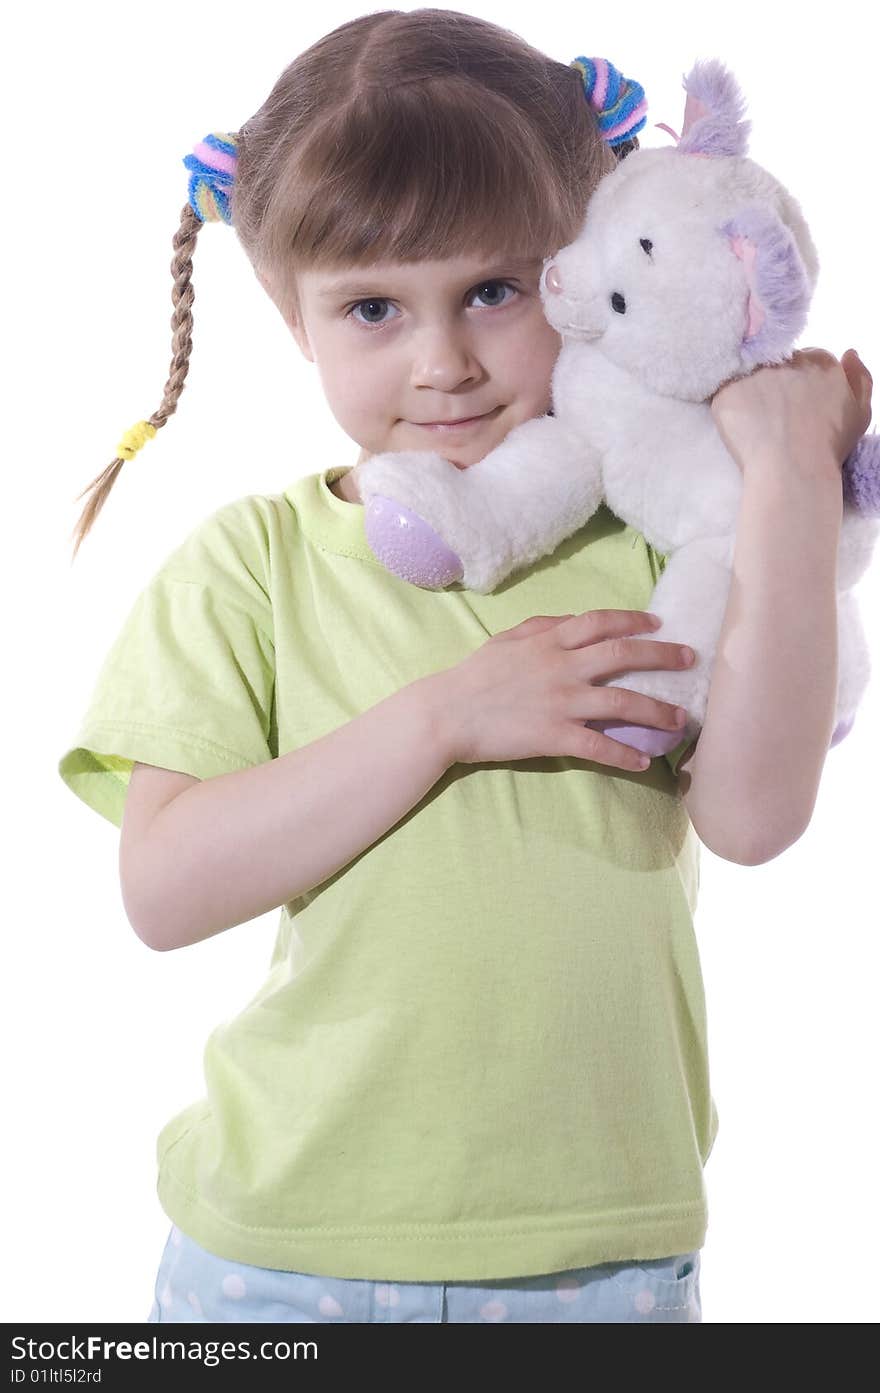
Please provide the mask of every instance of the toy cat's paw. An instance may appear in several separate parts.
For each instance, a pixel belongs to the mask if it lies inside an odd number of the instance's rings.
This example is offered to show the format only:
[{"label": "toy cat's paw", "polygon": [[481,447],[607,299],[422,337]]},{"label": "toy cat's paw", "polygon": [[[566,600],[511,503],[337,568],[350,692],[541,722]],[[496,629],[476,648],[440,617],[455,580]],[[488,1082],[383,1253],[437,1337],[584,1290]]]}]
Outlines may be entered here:
[{"label": "toy cat's paw", "polygon": [[621,722],[596,720],[584,723],[590,728],[606,734],[621,743],[654,757],[668,753],[681,743],[685,735],[684,729],[669,731],[647,726],[632,725]]},{"label": "toy cat's paw", "polygon": [[393,574],[421,588],[442,589],[463,577],[462,561],[420,516],[405,506],[380,494],[367,498],[365,505],[365,530],[368,543],[375,556]]},{"label": "toy cat's paw", "polygon": [[464,565],[455,541],[461,533],[460,516],[463,510],[461,472],[452,463],[432,452],[402,452],[373,455],[357,467],[357,482],[365,509],[365,526],[368,545],[384,566],[402,579],[425,588],[440,589],[464,577]]}]

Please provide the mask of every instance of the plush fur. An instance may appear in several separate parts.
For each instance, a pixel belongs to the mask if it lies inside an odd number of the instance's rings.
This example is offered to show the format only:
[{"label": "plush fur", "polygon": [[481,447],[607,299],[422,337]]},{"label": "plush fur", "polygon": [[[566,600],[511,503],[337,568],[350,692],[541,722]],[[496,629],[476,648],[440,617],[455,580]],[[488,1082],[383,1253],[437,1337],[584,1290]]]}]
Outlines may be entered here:
[{"label": "plush fur", "polygon": [[[711,671],[728,595],[743,477],[715,427],[708,401],[721,384],[762,364],[784,362],[804,326],[818,273],[817,253],[798,204],[775,178],[744,155],[748,130],[737,85],[719,62],[697,63],[686,79],[685,126],[677,147],[632,152],[596,189],[578,238],[547,261],[540,286],[545,314],[564,340],[552,379],[554,413],[515,427],[498,448],[464,472],[430,451],[377,455],[358,467],[368,538],[376,555],[403,578],[436,588],[455,580],[486,594],[513,571],[551,552],[589,519],[601,500],[669,559],[648,606],[664,619],[654,638],[689,643],[698,659],[689,670],[629,673],[608,682],[682,705],[690,712],[686,735],[697,736],[705,718]],[[838,735],[851,723],[869,677],[868,648],[851,588],[868,567],[880,524],[870,513],[880,508],[880,438],[867,436],[850,461],[839,550]],[[656,754],[679,743],[683,734],[599,722],[620,740]]]}]

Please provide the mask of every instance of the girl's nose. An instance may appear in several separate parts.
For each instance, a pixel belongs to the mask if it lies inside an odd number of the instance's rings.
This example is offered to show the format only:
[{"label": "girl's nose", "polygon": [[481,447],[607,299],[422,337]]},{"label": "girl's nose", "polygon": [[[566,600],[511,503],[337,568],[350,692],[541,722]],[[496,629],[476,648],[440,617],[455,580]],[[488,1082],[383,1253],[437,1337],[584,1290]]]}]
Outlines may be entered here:
[{"label": "girl's nose", "polygon": [[436,390],[452,391],[468,380],[476,380],[480,373],[470,345],[462,336],[439,332],[434,335],[429,335],[419,344],[419,350],[412,363],[411,378],[413,385],[432,387]]},{"label": "girl's nose", "polygon": [[556,265],[551,263],[545,274],[545,282],[547,289],[553,293],[557,294],[561,293],[563,288],[560,276]]}]

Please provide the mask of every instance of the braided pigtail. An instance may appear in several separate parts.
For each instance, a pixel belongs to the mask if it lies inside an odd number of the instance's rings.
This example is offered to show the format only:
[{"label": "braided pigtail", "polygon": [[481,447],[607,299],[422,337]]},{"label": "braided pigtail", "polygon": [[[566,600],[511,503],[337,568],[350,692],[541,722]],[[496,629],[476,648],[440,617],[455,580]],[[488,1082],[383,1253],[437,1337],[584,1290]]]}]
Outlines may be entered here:
[{"label": "braided pigtail", "polygon": [[192,348],[193,314],[192,260],[199,229],[206,220],[231,222],[229,194],[233,179],[235,162],[235,136],[214,134],[205,138],[183,162],[190,171],[189,200],[182,209],[179,227],[173,239],[172,277],[172,361],[161,404],[149,418],[140,421],[123,435],[114,459],[75,500],[89,496],[74,530],[75,543],[73,559],[97,517],[125,461],[132,459],[137,452],[166,422],[175,411],[186,380]]}]

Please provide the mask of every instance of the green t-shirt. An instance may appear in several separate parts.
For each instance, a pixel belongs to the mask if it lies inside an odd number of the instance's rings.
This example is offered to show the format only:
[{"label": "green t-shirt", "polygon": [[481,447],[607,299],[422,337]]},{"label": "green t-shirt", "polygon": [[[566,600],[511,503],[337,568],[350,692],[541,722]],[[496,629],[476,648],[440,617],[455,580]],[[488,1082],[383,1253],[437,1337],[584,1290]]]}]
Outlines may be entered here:
[{"label": "green t-shirt", "polygon": [[[704,995],[693,921],[699,875],[698,844],[672,772],[687,742],[635,774],[565,756],[452,767],[399,822],[340,871],[283,907],[267,979],[233,1019],[211,1032],[204,1051],[205,1095],[168,1121],[158,1137],[158,1195],[168,1216],[205,1249],[245,1264],[342,1277],[410,1281],[497,1279],[690,1251],[703,1245],[707,1220],[703,1171],[718,1125],[709,1083]],[[663,563],[639,534],[602,508],[578,534],[486,596],[455,585],[441,593],[412,587],[384,570],[366,545],[363,507],[337,498],[328,488],[344,466],[298,480],[280,496],[246,496],[219,509],[174,551],[141,593],[103,665],[90,706],[58,772],[79,798],[119,827],[133,760],[208,778],[257,764],[313,742],[403,686],[466,657],[490,636],[532,615],[647,607]]]}]

